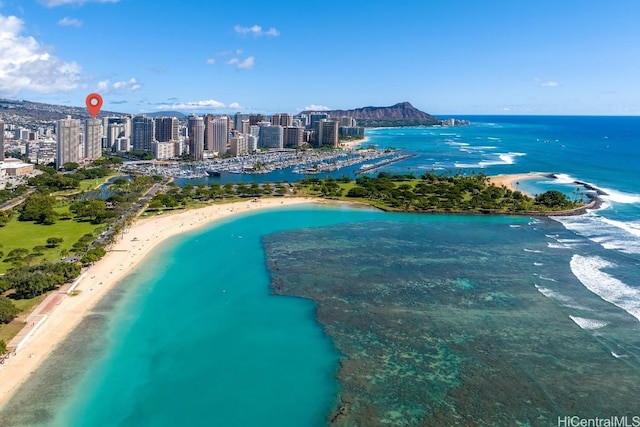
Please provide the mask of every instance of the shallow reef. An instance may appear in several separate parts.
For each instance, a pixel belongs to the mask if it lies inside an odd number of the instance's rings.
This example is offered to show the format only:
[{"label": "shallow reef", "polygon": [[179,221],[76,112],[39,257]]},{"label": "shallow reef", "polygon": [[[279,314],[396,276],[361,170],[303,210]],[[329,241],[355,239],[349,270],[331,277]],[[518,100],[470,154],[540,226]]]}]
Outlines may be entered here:
[{"label": "shallow reef", "polygon": [[[600,337],[578,327],[569,317],[567,308],[537,290],[545,281],[561,287],[588,312],[591,304],[598,304],[571,273],[568,265],[571,252],[548,252],[544,232],[561,232],[560,225],[545,220],[535,228],[520,223],[511,227],[507,219],[462,218],[454,220],[444,216],[403,222],[385,221],[346,224],[277,233],[263,237],[274,293],[313,299],[317,304],[317,318],[343,356],[337,373],[340,389],[333,412],[326,417],[329,426],[500,426],[504,425],[539,426],[555,425],[561,416],[600,417],[631,415],[640,391],[640,375],[637,360],[625,362],[614,358]],[[633,339],[615,330],[608,339]]]}]

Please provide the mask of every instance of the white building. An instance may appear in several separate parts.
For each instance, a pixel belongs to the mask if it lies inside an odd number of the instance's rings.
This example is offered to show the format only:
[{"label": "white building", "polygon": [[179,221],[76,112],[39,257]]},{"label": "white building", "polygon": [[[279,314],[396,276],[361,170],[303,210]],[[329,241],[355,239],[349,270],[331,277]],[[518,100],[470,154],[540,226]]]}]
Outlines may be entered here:
[{"label": "white building", "polygon": [[230,139],[229,145],[230,145],[229,151],[235,156],[240,156],[248,153],[248,145],[247,136],[239,134]]},{"label": "white building", "polygon": [[154,142],[152,145],[155,159],[160,160],[164,160],[172,158],[175,156],[175,145],[174,141],[167,141],[163,142]]}]

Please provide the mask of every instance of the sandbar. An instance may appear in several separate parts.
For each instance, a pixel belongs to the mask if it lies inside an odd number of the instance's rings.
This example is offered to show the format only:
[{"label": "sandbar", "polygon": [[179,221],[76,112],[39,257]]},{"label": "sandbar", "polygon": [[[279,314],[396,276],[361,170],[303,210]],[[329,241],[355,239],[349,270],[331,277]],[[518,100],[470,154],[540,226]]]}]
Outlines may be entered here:
[{"label": "sandbar", "polygon": [[54,294],[56,306],[46,312],[46,317],[35,325],[21,345],[18,351],[7,359],[0,366],[0,405],[4,404],[56,347],[83,319],[104,295],[137,267],[144,258],[159,244],[170,237],[202,227],[220,219],[245,212],[322,201],[314,198],[296,197],[253,199],[245,201],[223,204],[219,204],[177,212],[138,218],[111,246],[104,257],[84,271],[75,289],[79,293],[74,296],[58,293]]}]

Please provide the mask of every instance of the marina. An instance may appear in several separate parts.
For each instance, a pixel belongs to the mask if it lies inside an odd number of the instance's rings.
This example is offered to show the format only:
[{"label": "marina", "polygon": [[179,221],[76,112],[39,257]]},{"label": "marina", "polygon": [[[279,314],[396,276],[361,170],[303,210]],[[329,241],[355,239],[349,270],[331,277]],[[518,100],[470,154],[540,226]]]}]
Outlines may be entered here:
[{"label": "marina", "polygon": [[222,173],[257,175],[290,168],[292,173],[305,175],[336,171],[345,168],[362,164],[368,168],[360,171],[368,170],[405,159],[414,155],[408,154],[398,155],[396,151],[388,149],[382,150],[375,149],[345,150],[288,150],[273,150],[240,157],[220,158],[210,159],[198,162],[162,161],[137,161],[125,162],[119,171],[128,174],[155,175],[186,179],[213,178],[220,177]]}]

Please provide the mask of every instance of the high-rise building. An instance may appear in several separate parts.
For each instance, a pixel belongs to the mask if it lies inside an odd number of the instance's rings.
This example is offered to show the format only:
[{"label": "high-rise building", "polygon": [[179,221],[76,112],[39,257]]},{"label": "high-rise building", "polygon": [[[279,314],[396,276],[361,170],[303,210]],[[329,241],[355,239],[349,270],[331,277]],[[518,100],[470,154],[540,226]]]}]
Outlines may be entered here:
[{"label": "high-rise building", "polygon": [[261,127],[257,125],[250,125],[249,128],[249,134],[256,137],[259,137],[260,129]]},{"label": "high-rise building", "polygon": [[102,121],[99,119],[88,119],[85,121],[84,134],[84,158],[91,159],[99,159],[102,155],[102,138],[103,134],[102,127]]},{"label": "high-rise building", "polygon": [[227,144],[229,136],[228,124],[228,120],[227,116],[224,116],[216,118],[212,121],[212,144],[211,151],[218,153],[218,155],[225,154],[227,150]]},{"label": "high-rise building", "polygon": [[309,124],[309,117],[305,114],[299,113],[295,118],[295,119],[299,120],[300,125],[303,127],[307,127]]},{"label": "high-rise building", "polygon": [[329,118],[328,114],[326,113],[321,113],[315,112],[317,113],[311,113],[309,116],[309,128],[314,129],[316,128],[316,123]]},{"label": "high-rise building", "polygon": [[152,152],[152,143],[154,140],[154,120],[151,118],[144,115],[138,115],[133,117],[132,122],[132,129],[131,142],[134,151],[143,151]]},{"label": "high-rise building", "polygon": [[254,153],[257,151],[258,147],[258,137],[253,135],[246,135],[247,145],[247,149],[248,153]]},{"label": "high-rise building", "polygon": [[155,140],[158,142],[162,142],[177,141],[179,138],[179,123],[177,118],[173,117],[157,117],[155,120]]},{"label": "high-rise building", "polygon": [[251,125],[255,125],[259,123],[259,122],[266,121],[266,116],[265,116],[261,114],[252,114],[249,116],[250,124]]},{"label": "high-rise building", "polygon": [[56,154],[56,169],[60,169],[66,162],[73,162],[77,163],[79,159],[80,122],[80,120],[72,119],[68,115],[67,119],[58,120],[56,128],[56,137],[57,141]]},{"label": "high-rise building", "polygon": [[271,124],[275,126],[278,125],[285,127],[287,127],[292,126],[293,122],[293,117],[291,114],[283,113],[276,113],[271,116]]},{"label": "high-rise building", "polygon": [[5,155],[4,136],[4,124],[1,120],[0,123],[0,162],[3,162],[5,159]]},{"label": "high-rise building", "polygon": [[250,124],[249,119],[242,120],[241,125],[241,127],[237,130],[241,133],[247,135],[250,133]]},{"label": "high-rise building", "polygon": [[106,148],[115,151],[121,151],[118,143],[121,138],[125,138],[125,128],[124,124],[116,123],[109,123],[106,132]]},{"label": "high-rise building", "polygon": [[213,127],[213,123],[215,116],[211,114],[206,114],[203,118],[205,128],[204,133],[204,151],[213,151],[213,135],[214,131]]},{"label": "high-rise building", "polygon": [[189,148],[190,155],[196,160],[203,160],[204,156],[204,142],[205,126],[203,117],[199,116],[190,116],[188,120]]},{"label": "high-rise building", "polygon": [[340,121],[340,126],[343,127],[356,127],[357,123],[356,119],[346,116],[344,116],[339,119]]},{"label": "high-rise building", "polygon": [[326,146],[336,148],[338,147],[339,136],[339,121],[330,119],[324,119],[321,121],[316,123],[316,143],[318,147]]},{"label": "high-rise building", "polygon": [[284,127],[283,142],[284,147],[295,148],[299,147],[303,145],[304,129],[300,127]]},{"label": "high-rise building", "polygon": [[[242,131],[242,124],[245,120],[249,121],[250,117],[250,115],[249,114],[239,113],[239,112],[234,115],[234,129],[241,131]],[[241,132],[244,133],[246,132]]]},{"label": "high-rise building", "polygon": [[260,129],[259,140],[258,144],[260,148],[283,148],[283,127],[278,125],[279,126],[262,126]]}]

